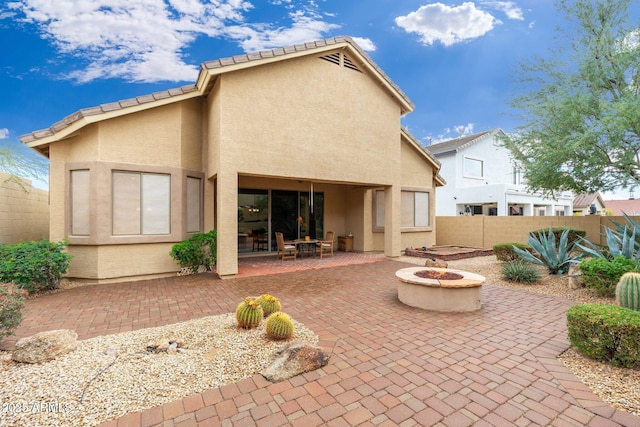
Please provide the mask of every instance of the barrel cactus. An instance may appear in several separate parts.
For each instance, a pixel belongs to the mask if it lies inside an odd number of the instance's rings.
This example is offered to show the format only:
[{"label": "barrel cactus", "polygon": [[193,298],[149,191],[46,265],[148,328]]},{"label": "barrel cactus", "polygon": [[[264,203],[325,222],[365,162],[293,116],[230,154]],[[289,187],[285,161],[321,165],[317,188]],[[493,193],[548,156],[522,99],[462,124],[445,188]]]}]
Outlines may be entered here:
[{"label": "barrel cactus", "polygon": [[235,313],[238,324],[241,328],[250,329],[256,327],[260,324],[263,318],[263,311],[261,305],[254,299],[248,298],[241,302],[238,306]]},{"label": "barrel cactus", "polygon": [[616,286],[615,292],[616,298],[620,306],[628,308],[636,311],[640,311],[640,273],[634,272],[628,272],[623,274]]},{"label": "barrel cactus", "polygon": [[292,319],[286,314],[280,311],[278,311],[270,315],[267,319],[265,325],[265,330],[268,337],[278,340],[289,339],[293,335],[294,329],[294,325]]},{"label": "barrel cactus", "polygon": [[262,306],[265,318],[278,311],[281,311],[281,304],[278,298],[268,294],[264,294],[257,298],[258,303]]}]

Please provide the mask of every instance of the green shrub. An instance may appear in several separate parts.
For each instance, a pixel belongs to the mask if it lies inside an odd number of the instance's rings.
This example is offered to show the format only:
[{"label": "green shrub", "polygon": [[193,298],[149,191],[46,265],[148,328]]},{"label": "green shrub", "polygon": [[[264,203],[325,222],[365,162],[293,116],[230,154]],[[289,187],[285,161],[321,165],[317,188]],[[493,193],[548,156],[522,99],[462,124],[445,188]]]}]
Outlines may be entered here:
[{"label": "green shrub", "polygon": [[615,288],[622,275],[628,272],[636,271],[640,271],[640,263],[632,259],[628,259],[623,256],[619,256],[611,260],[604,258],[595,258],[583,260],[579,263],[579,268],[582,274],[582,280],[586,287],[593,289],[601,296],[615,297]]},{"label": "green shrub", "polygon": [[200,267],[204,267],[206,271],[211,271],[217,260],[217,234],[216,230],[212,230],[206,233],[198,233],[194,234],[188,239],[182,242],[173,245],[170,254],[173,259],[177,261],[181,268],[187,268],[194,273],[198,272]]},{"label": "green shrub", "polygon": [[640,367],[640,312],[621,307],[604,304],[585,304],[570,307],[567,312],[567,324],[570,343],[578,349],[583,355],[612,365],[628,368],[635,368]]},{"label": "green shrub", "polygon": [[28,293],[25,289],[21,289],[18,285],[11,283],[0,283],[0,340],[5,336],[12,335],[14,331],[19,325],[22,319],[22,315],[21,311]]},{"label": "green shrub", "polygon": [[507,280],[520,283],[525,283],[529,284],[540,280],[540,273],[532,264],[517,260],[506,263],[502,266],[502,277]]},{"label": "green shrub", "polygon": [[58,288],[61,277],[68,270],[72,256],[64,251],[67,242],[60,242],[56,243],[45,240],[24,242],[13,245],[0,246],[0,283],[14,283],[31,292],[35,292],[46,289],[54,289]]},{"label": "green shrub", "polygon": [[556,242],[559,242],[561,236],[564,232],[568,230],[567,236],[568,244],[572,245],[586,237],[586,231],[584,230],[571,227],[555,227],[540,229],[534,231],[530,233],[534,234],[547,233],[550,228],[554,235]]},{"label": "green shrub", "polygon": [[507,262],[515,261],[519,259],[519,257],[513,249],[513,246],[517,247],[520,249],[525,250],[531,252],[531,248],[528,244],[520,243],[514,242],[516,243],[499,243],[493,246],[493,250],[496,257],[498,261]]}]

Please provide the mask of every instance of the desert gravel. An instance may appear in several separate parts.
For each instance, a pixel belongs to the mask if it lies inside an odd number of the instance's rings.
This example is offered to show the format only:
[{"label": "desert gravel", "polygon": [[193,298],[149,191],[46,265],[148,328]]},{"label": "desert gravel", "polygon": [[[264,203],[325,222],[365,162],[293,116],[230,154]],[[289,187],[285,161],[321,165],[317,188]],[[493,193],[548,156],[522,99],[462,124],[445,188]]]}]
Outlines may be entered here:
[{"label": "desert gravel", "polygon": [[[250,330],[238,329],[234,314],[218,315],[171,325],[97,337],[79,341],[76,350],[47,363],[34,365],[13,363],[8,352],[2,353],[0,373],[2,380],[0,426],[93,426],[131,412],[139,411],[183,398],[189,395],[238,381],[263,371],[270,363],[272,354],[287,343],[268,339],[264,330],[264,320],[259,327]],[[147,345],[163,338],[183,341],[186,348],[172,354],[147,352]],[[295,332],[291,340],[316,345],[319,337],[294,319]]]}]

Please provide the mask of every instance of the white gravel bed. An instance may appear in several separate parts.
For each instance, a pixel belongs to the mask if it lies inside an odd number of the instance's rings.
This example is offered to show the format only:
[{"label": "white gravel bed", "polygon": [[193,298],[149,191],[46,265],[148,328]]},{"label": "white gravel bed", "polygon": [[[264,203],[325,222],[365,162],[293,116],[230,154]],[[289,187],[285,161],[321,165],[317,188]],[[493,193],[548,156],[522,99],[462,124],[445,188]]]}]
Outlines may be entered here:
[{"label": "white gravel bed", "polygon": [[[269,340],[264,331],[264,322],[253,330],[238,329],[234,314],[230,313],[170,325],[99,337],[78,341],[77,349],[50,362],[37,365],[21,364],[11,361],[9,351],[0,354],[0,374],[2,378],[0,426],[93,426],[131,412],[139,411],[183,398],[191,394],[233,383],[263,371],[271,363],[271,355],[288,342]],[[164,338],[183,341],[186,348],[181,352],[171,354],[147,352],[147,344]],[[316,345],[319,337],[294,319],[295,331],[291,340]]]},{"label": "white gravel bed", "polygon": [[[640,370],[614,367],[586,357],[574,348],[570,348],[558,357],[565,366],[607,404],[618,409],[626,411],[640,417]],[[545,267],[540,267],[542,280],[534,284],[522,284],[510,282],[503,279],[501,274],[502,262],[497,261],[496,256],[485,256],[458,260],[448,261],[449,267],[477,273],[486,277],[486,283],[546,295],[561,297],[580,303],[587,304],[593,303],[616,304],[616,299],[598,296],[592,291],[585,288],[571,289],[568,284],[568,276],[549,275]],[[400,257],[401,261],[424,266],[424,259],[413,257]]]}]

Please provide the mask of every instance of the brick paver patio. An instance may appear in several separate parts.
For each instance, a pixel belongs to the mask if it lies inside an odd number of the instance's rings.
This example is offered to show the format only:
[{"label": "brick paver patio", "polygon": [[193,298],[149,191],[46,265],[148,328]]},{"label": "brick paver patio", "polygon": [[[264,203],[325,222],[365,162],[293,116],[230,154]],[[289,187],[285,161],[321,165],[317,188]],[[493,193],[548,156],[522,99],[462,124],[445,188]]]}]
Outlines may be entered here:
[{"label": "brick paver patio", "polygon": [[[565,313],[571,301],[488,285],[483,286],[483,309],[472,313],[436,313],[408,307],[398,301],[395,271],[408,265],[394,260],[346,266],[222,280],[208,274],[138,282],[81,287],[28,300],[26,317],[17,332],[17,338],[42,330],[69,328],[76,330],[80,339],[183,321],[194,318],[231,312],[244,296],[270,293],[280,298],[288,313],[320,336],[320,345],[333,354],[328,366],[273,385],[259,375],[137,413],[127,414],[102,426],[317,426],[321,425],[344,426],[639,426],[640,418],[606,405],[555,358],[568,347]],[[16,340],[4,339],[1,348],[11,348]]]}]

